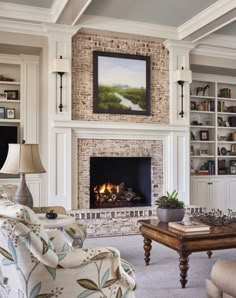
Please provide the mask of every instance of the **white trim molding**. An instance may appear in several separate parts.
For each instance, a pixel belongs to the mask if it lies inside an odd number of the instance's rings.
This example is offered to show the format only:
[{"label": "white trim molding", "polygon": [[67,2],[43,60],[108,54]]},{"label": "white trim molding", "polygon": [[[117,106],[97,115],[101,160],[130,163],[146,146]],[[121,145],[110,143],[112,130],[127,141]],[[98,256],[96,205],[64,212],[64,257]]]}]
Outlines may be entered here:
[{"label": "white trim molding", "polygon": [[[55,204],[59,202],[68,209],[73,209],[77,208],[77,178],[78,172],[77,165],[78,161],[77,142],[78,139],[110,139],[133,140],[159,140],[163,142],[163,191],[177,189],[187,204],[189,201],[189,127],[172,125],[144,124],[126,123],[104,122],[74,121],[53,121],[53,140],[55,147],[55,152],[60,152],[60,158],[58,158],[58,154],[52,155],[50,159],[51,177],[54,177],[50,184],[50,193],[49,191],[50,204]],[[57,135],[63,135],[63,137],[57,137]]]},{"label": "white trim molding", "polygon": [[[219,18],[235,9],[236,5],[236,0],[219,0],[198,14],[196,15],[186,22],[178,27],[178,29],[179,39],[183,39],[189,36],[199,30],[208,25],[212,22],[217,20]],[[214,31],[225,25],[230,22],[234,21],[229,16],[229,19],[224,21],[224,23],[220,25],[213,30]],[[208,34],[211,33],[209,30]]]},{"label": "white trim molding", "polygon": [[91,15],[82,15],[77,23],[77,24],[83,28],[87,29],[102,30],[123,33],[138,35],[149,36],[156,38],[178,39],[178,33],[176,27],[165,26],[146,23],[141,22],[137,22],[119,19],[107,17],[103,17]]}]

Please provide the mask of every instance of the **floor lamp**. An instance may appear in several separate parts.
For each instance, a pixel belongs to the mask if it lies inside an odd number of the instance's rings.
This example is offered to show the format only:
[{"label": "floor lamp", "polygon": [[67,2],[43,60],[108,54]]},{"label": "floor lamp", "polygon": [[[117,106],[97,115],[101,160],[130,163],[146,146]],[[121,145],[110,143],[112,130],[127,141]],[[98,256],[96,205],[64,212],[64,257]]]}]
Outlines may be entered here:
[{"label": "floor lamp", "polygon": [[184,95],[183,91],[184,83],[185,82],[191,83],[192,81],[192,74],[191,70],[185,70],[182,66],[182,69],[178,70],[177,69],[174,73],[174,82],[177,82],[181,87],[181,112],[180,110],[179,115],[180,115],[182,119],[184,114],[183,105],[184,105],[183,102]]},{"label": "floor lamp", "polygon": [[13,174],[21,174],[20,184],[16,192],[15,201],[20,204],[28,206],[28,207],[33,208],[33,199],[29,189],[28,189],[25,178],[25,174],[42,173],[46,172],[41,162],[39,154],[38,145],[36,144],[9,144],[9,148],[7,157],[5,162],[0,172],[0,173]]}]

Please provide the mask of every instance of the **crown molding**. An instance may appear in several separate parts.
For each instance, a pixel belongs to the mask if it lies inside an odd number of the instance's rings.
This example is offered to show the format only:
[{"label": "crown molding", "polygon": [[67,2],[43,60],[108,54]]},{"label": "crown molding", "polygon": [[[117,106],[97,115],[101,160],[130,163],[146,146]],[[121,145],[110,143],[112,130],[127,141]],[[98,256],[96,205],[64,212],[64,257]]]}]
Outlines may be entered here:
[{"label": "crown molding", "polygon": [[48,36],[49,33],[54,32],[58,33],[59,34],[68,34],[72,36],[78,32],[81,27],[79,26],[73,26],[75,27],[65,25],[53,24],[43,24],[25,23],[18,21],[10,21],[0,20],[0,32],[7,32],[16,33],[29,34],[43,36]]},{"label": "crown molding", "polygon": [[72,36],[78,32],[81,27],[81,26],[72,26],[56,24],[44,24],[44,28],[47,33],[54,33],[67,35]]},{"label": "crown molding", "polygon": [[54,1],[50,10],[53,17],[53,23],[56,23],[61,14],[65,8],[67,4],[70,1],[68,0],[54,0]]},{"label": "crown molding", "polygon": [[40,35],[44,36],[48,34],[46,32],[45,30],[45,26],[42,24],[29,23],[25,22],[25,23],[18,21],[14,21],[0,20],[0,31],[5,32],[18,33],[27,34]]},{"label": "crown molding", "polygon": [[166,48],[169,50],[172,48],[181,48],[187,50],[192,50],[195,46],[195,44],[191,42],[178,40],[167,40],[163,42]]},{"label": "crown molding", "polygon": [[0,17],[22,20],[26,21],[39,22],[53,22],[53,17],[51,13],[50,9],[44,8],[21,5],[9,3],[0,2]]},{"label": "crown molding", "polygon": [[236,49],[229,49],[221,47],[212,46],[204,45],[198,45],[196,48],[191,51],[191,54],[207,56],[222,58],[231,59],[235,59],[236,57]]},{"label": "crown molding", "polygon": [[85,15],[81,16],[81,17],[77,23],[81,28],[98,30],[111,31],[115,32],[132,34],[139,35],[149,36],[157,38],[174,39],[178,39],[177,28],[168,26],[164,26],[146,23],[141,22],[137,22],[119,19],[113,18],[103,17],[91,15]]},{"label": "crown molding", "polygon": [[177,29],[179,36],[180,39],[183,39],[212,22],[231,11],[231,10],[235,9],[236,5],[236,0],[219,0],[198,14],[196,15],[186,22],[178,27]]}]

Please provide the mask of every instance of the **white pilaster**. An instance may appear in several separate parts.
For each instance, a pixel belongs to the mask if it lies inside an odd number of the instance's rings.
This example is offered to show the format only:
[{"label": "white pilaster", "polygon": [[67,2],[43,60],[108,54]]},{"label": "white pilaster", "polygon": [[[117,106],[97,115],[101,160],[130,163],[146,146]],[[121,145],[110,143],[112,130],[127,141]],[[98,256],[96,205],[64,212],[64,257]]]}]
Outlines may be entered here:
[{"label": "white pilaster", "polygon": [[48,142],[48,205],[62,205],[67,209],[71,209],[71,195],[72,197],[71,188],[71,129],[55,129],[53,126],[53,121],[58,120],[71,120],[71,73],[65,73],[62,78],[62,98],[63,110],[61,113],[58,108],[60,101],[60,79],[59,75],[55,73],[51,73],[51,64],[54,58],[58,59],[61,57],[67,59],[72,59],[72,36],[74,33],[74,28],[72,32],[55,31],[54,28],[48,28],[49,43],[48,48],[48,63],[49,67],[48,84],[48,121],[49,125]]},{"label": "white pilaster", "polygon": [[181,86],[176,82],[174,82],[173,74],[175,70],[182,69],[182,67],[187,70],[191,69],[190,68],[189,59],[189,54],[190,50],[196,46],[194,44],[189,42],[183,41],[178,41],[168,40],[164,42],[166,47],[169,51],[169,91],[170,113],[170,124],[185,125],[189,125],[189,83],[185,82],[183,88],[183,95],[184,93],[183,102],[183,107],[184,113],[183,118],[179,115],[181,108]]}]

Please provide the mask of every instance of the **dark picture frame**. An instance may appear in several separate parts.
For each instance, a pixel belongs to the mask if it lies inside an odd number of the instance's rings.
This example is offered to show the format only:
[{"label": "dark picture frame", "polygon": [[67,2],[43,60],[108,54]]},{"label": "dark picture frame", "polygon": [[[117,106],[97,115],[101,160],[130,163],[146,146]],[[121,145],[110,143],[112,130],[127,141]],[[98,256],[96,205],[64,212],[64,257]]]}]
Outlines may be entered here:
[{"label": "dark picture frame", "polygon": [[15,109],[13,108],[7,108],[6,111],[6,118],[9,119],[15,119]]},{"label": "dark picture frame", "polygon": [[95,51],[93,53],[93,112],[96,113],[124,114],[143,115],[150,115],[150,57],[148,56],[126,54],[96,51]]},{"label": "dark picture frame", "polygon": [[18,94],[19,96],[19,91],[17,90],[4,90],[5,93],[7,93],[7,99],[10,100],[17,100],[19,99]]},{"label": "dark picture frame", "polygon": [[206,130],[200,130],[200,140],[202,141],[209,140],[209,132]]}]

